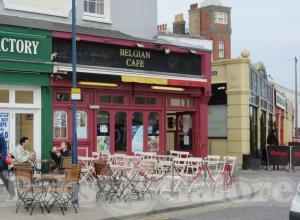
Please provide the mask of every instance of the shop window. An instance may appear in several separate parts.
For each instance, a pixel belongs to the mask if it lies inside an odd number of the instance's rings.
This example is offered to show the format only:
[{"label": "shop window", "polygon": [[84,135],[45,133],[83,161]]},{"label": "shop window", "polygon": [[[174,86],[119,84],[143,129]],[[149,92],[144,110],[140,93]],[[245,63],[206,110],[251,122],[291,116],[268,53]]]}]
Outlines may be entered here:
[{"label": "shop window", "polygon": [[144,104],[149,105],[156,105],[157,103],[157,99],[153,97],[135,97],[135,104],[140,105],[146,105]]},{"label": "shop window", "polygon": [[192,100],[188,99],[170,99],[170,106],[175,107],[191,107],[192,105]]},{"label": "shop window", "polygon": [[100,99],[100,103],[107,104],[124,104],[124,97],[122,96],[101,96]]},{"label": "shop window", "polygon": [[118,152],[124,152],[126,151],[127,135],[127,116],[125,112],[117,112],[115,115],[115,151]]},{"label": "shop window", "polygon": [[159,149],[159,114],[155,112],[151,112],[149,115],[148,122],[148,147],[149,151],[157,152]]},{"label": "shop window", "polygon": [[87,137],[87,113],[84,111],[77,111],[76,116],[76,118],[77,136],[78,139],[86,139]]},{"label": "shop window", "polygon": [[16,90],[15,93],[15,103],[26,104],[32,104],[34,103],[33,98],[33,91],[28,91]]},{"label": "shop window", "polygon": [[144,138],[144,132],[143,117],[143,113],[139,112],[134,112],[132,116],[132,151],[135,152],[143,152]]},{"label": "shop window", "polygon": [[65,139],[68,137],[67,128],[68,130],[67,112],[65,111],[55,111],[53,117],[54,136],[55,139]]},{"label": "shop window", "polygon": [[9,90],[0,90],[0,103],[9,103]]},{"label": "shop window", "polygon": [[70,94],[68,93],[62,93],[58,92],[57,94],[56,92],[56,101],[61,102],[65,102],[70,101]]},{"label": "shop window", "polygon": [[110,113],[106,111],[102,111],[97,114],[97,151],[100,152],[110,152],[110,126],[109,128],[110,120]]}]

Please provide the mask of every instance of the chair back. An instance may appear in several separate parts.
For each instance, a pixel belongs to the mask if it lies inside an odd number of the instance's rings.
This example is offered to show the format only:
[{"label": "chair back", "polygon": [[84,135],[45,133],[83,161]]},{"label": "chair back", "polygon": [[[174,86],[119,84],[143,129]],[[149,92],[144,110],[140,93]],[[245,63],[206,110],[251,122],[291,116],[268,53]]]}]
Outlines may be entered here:
[{"label": "chair back", "polygon": [[17,166],[19,167],[15,168],[16,184],[18,192],[19,191],[26,191],[26,190],[31,188],[32,187],[33,175],[33,171],[32,167],[26,166]]},{"label": "chair back", "polygon": [[81,166],[78,164],[71,164],[67,163],[66,165],[65,163],[64,169],[81,169]]},{"label": "chair back", "polygon": [[186,151],[175,151],[171,150],[170,153],[171,156],[181,158],[186,158],[190,156],[190,153]]},{"label": "chair back", "polygon": [[78,184],[80,179],[80,172],[81,172],[80,168],[76,168],[72,169],[66,169],[65,172],[65,183],[68,184]]},{"label": "chair back", "polygon": [[69,166],[72,164],[72,157],[63,157],[62,160],[61,168],[63,169],[67,169],[65,168]]},{"label": "chair back", "polygon": [[94,163],[96,175],[107,176],[109,175],[109,169],[110,171],[109,165],[106,160],[99,160]]},{"label": "chair back", "polygon": [[208,155],[207,158],[208,161],[219,161],[221,157],[218,155]]},{"label": "chair back", "polygon": [[156,165],[157,161],[152,159],[144,159],[146,160],[142,160],[140,166],[140,170],[147,174],[154,174],[156,169]]},{"label": "chair back", "polygon": [[92,158],[97,158],[98,160],[101,156],[101,153],[99,152],[92,152]]}]

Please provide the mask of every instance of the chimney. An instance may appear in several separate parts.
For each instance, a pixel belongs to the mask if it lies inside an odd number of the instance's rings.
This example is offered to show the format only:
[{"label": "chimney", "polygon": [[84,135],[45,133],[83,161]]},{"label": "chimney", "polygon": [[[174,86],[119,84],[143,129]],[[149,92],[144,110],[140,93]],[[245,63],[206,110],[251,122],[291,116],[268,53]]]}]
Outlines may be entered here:
[{"label": "chimney", "polygon": [[183,13],[182,13],[175,15],[175,21],[173,23],[173,33],[176,34],[180,34],[184,35],[185,33],[185,22],[183,17]]},{"label": "chimney", "polygon": [[157,26],[157,32],[160,33],[166,33],[167,31],[167,24],[165,23],[166,24],[161,24]]},{"label": "chimney", "polygon": [[198,8],[198,3],[194,3],[190,5],[190,10],[193,10]]},{"label": "chimney", "polygon": [[190,5],[189,16],[189,35],[194,36],[199,36],[200,34],[200,10],[198,6],[198,3],[195,3]]}]

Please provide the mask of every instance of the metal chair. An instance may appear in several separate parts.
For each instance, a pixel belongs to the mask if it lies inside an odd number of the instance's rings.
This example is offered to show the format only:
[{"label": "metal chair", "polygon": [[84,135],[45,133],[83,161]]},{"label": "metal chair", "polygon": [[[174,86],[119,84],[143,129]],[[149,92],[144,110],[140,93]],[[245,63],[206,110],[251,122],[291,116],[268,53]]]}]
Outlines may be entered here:
[{"label": "metal chair", "polygon": [[61,182],[57,181],[55,185],[50,189],[50,193],[52,197],[52,202],[50,207],[49,208],[49,213],[51,209],[51,208],[55,206],[58,206],[61,210],[63,215],[64,215],[70,202],[72,201],[72,205],[74,208],[76,213],[78,212],[77,208],[78,204],[79,182],[80,176],[80,172],[81,172],[80,168],[74,167],[72,168],[68,167],[65,171],[65,177],[63,181]]},{"label": "metal chair", "polygon": [[15,168],[14,166],[14,171],[16,178],[16,186],[18,198],[16,205],[17,206],[16,211],[17,214],[19,209],[22,205],[28,212],[30,208],[31,210],[30,216],[31,214],[32,216],[33,211],[36,206],[40,207],[43,214],[43,198],[42,200],[43,189],[41,185],[37,182],[33,182],[33,172],[34,172],[31,166],[16,166]]}]

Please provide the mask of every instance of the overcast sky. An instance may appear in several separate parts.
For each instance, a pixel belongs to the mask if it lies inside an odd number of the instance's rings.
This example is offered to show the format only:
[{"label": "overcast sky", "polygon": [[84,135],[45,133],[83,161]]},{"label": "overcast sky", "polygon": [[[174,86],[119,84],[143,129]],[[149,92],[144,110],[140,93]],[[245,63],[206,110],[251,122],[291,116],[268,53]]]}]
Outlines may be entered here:
[{"label": "overcast sky", "polygon": [[[246,47],[250,52],[250,58],[252,62],[262,61],[266,67],[267,72],[273,77],[276,82],[290,88],[294,89],[295,80],[294,79],[294,58],[296,55],[298,59],[298,83],[300,77],[300,27],[300,0],[219,0],[226,6],[231,7],[232,23],[232,58],[240,56],[240,52]],[[174,15],[183,12],[186,22],[188,22],[188,12],[190,4],[198,2],[200,4],[205,0],[158,0],[158,24],[167,23],[169,28],[172,29],[172,23],[174,20]],[[298,84],[298,92],[300,85]]]}]

